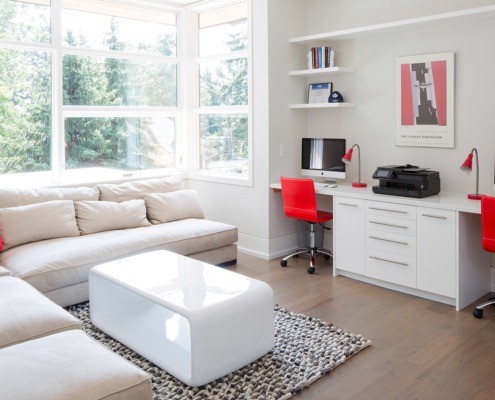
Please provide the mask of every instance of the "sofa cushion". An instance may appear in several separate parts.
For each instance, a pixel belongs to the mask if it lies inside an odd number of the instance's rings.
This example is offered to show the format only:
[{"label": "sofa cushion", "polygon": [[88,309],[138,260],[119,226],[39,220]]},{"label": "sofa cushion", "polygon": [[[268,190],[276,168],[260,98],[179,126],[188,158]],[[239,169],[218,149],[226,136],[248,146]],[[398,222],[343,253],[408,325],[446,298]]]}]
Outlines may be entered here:
[{"label": "sofa cushion", "polygon": [[74,202],[77,223],[81,235],[83,235],[112,230],[145,227],[151,225],[146,216],[146,209],[144,201],[135,199],[119,203],[110,201],[78,201]]},{"label": "sofa cushion", "polygon": [[5,348],[0,349],[0,383],[2,399],[32,400],[59,400],[63,399],[80,400],[151,400],[153,396],[150,378],[146,373],[123,358],[112,352],[93,340],[80,330],[73,330],[52,335]]},{"label": "sofa cushion", "polygon": [[81,187],[75,188],[0,188],[0,208],[12,207],[16,207],[24,205],[39,203],[55,200],[98,200],[99,196],[99,192],[97,188]]},{"label": "sofa cushion", "polygon": [[144,251],[159,249],[169,250],[184,255],[189,255],[219,248],[237,242],[238,237],[237,228],[231,225],[202,219],[186,219],[168,223],[139,228],[101,232],[90,235],[85,235],[76,237],[53,239],[42,242],[29,243],[9,250],[0,254],[0,264],[11,270],[12,274],[25,280],[43,293],[53,290],[87,281],[90,268],[97,264]]},{"label": "sofa cushion", "polygon": [[100,184],[97,186],[100,192],[99,200],[106,201],[114,201],[119,202],[134,199],[142,199],[144,195],[152,193],[164,193],[183,189],[183,184],[180,175],[158,179],[151,179],[132,181],[119,184]]},{"label": "sofa cushion", "polygon": [[146,204],[147,214],[150,221],[154,224],[165,223],[182,219],[191,218],[204,218],[203,212],[199,197],[196,191],[192,190],[182,190],[168,193],[156,193],[144,196],[144,200]]},{"label": "sofa cushion", "polygon": [[26,282],[16,277],[1,277],[0,282],[0,348],[12,345],[66,330],[75,329],[80,329],[80,322],[70,314],[47,298]]},{"label": "sofa cushion", "polygon": [[42,203],[0,209],[0,236],[3,242],[3,251],[22,244],[47,239],[64,237],[79,236],[79,232],[76,221],[73,201],[67,200],[55,200]]}]

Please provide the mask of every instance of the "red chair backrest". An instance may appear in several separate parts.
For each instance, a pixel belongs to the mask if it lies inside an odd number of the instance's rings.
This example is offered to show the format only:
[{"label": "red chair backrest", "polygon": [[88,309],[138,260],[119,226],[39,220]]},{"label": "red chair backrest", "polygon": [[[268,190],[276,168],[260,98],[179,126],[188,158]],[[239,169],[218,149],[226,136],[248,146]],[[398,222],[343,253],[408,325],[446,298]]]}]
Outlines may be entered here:
[{"label": "red chair backrest", "polygon": [[285,214],[287,217],[305,221],[317,221],[317,204],[314,183],[312,179],[304,179],[281,177],[282,196],[283,200]]},{"label": "red chair backrest", "polygon": [[482,245],[485,250],[491,252],[495,252],[495,197],[487,196],[483,196],[481,199],[482,230]]}]

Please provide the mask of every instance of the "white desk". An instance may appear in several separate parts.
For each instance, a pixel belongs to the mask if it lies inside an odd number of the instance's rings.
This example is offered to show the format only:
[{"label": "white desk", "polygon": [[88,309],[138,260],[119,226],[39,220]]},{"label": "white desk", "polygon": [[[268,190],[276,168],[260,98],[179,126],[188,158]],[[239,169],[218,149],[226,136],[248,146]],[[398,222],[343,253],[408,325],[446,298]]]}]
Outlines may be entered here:
[{"label": "white desk", "polygon": [[[377,285],[452,305],[460,310],[489,292],[491,276],[490,269],[490,254],[483,250],[481,244],[481,233],[480,202],[467,199],[466,193],[442,192],[437,195],[420,199],[397,196],[374,194],[371,187],[363,188],[354,188],[349,185],[338,184],[336,188],[315,188],[318,195],[333,196],[334,228],[333,240],[334,256],[334,276],[342,275]],[[274,190],[280,189],[279,182],[269,185]]]}]

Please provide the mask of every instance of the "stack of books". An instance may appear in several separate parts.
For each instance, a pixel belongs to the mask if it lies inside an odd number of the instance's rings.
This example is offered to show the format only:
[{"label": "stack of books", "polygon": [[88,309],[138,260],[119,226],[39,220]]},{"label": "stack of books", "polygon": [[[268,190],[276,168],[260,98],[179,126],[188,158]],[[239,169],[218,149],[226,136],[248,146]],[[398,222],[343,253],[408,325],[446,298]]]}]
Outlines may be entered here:
[{"label": "stack of books", "polygon": [[312,47],[308,54],[308,69],[330,68],[334,66],[334,51],[329,47]]}]

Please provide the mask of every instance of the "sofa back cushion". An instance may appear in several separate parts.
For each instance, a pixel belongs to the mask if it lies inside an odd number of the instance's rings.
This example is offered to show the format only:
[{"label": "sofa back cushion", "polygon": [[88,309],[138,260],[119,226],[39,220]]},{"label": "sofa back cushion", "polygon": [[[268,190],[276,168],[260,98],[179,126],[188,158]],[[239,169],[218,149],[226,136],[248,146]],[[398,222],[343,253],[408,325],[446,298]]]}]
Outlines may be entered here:
[{"label": "sofa back cushion", "polygon": [[203,219],[204,215],[200,201],[196,191],[192,190],[182,190],[168,193],[156,193],[144,196],[144,200],[146,204],[148,219],[154,224],[158,224],[189,218],[194,218]]},{"label": "sofa back cushion", "polygon": [[97,188],[81,187],[76,188],[0,188],[0,208],[15,207],[55,200],[98,200],[99,196],[99,192]]},{"label": "sofa back cushion", "polygon": [[42,240],[62,237],[79,236],[79,230],[77,226],[73,201],[69,200],[55,200],[42,203],[16,207],[0,208],[0,237],[2,237],[3,245],[4,250],[26,243]]},{"label": "sofa back cushion", "polygon": [[99,200],[104,201],[109,201],[120,202],[135,199],[142,199],[144,195],[152,193],[165,193],[183,189],[183,185],[181,177],[178,175],[161,179],[150,179],[126,182],[121,184],[100,184],[97,186],[100,192]]},{"label": "sofa back cushion", "polygon": [[81,235],[85,235],[104,231],[133,228],[149,226],[151,225],[146,216],[146,210],[144,200],[140,199],[121,202],[99,201],[78,201],[74,202],[76,213],[77,224]]}]

